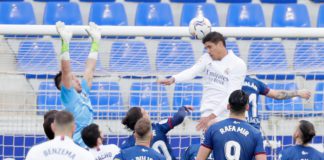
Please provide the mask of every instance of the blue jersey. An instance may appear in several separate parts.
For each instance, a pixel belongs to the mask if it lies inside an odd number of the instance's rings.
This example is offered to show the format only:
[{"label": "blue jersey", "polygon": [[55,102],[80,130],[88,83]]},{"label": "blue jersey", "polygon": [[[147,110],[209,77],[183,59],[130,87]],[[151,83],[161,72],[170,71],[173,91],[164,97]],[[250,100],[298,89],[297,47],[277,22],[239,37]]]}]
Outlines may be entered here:
[{"label": "blue jersey", "polygon": [[82,79],[81,85],[82,87],[82,91],[83,92],[79,93],[72,87],[68,89],[62,85],[61,90],[61,99],[66,111],[70,112],[74,116],[76,127],[76,129],[73,135],[73,139],[75,143],[85,148],[86,146],[83,141],[81,135],[81,131],[87,126],[92,123],[93,119],[93,110],[89,97],[90,90],[87,84],[86,80]]},{"label": "blue jersey", "polygon": [[166,160],[166,158],[162,155],[154,150],[154,149],[143,146],[141,146],[137,145],[123,150],[121,150],[121,152],[115,156],[114,160]]},{"label": "blue jersey", "polygon": [[219,160],[236,159],[245,160],[249,160],[253,159],[255,155],[260,154],[265,154],[265,151],[263,147],[263,140],[260,131],[249,124],[246,121],[230,118],[217,123],[216,123],[209,127],[205,135],[202,145],[207,148],[211,149],[215,159]]},{"label": "blue jersey", "polygon": [[[151,142],[151,147],[166,157],[166,159],[176,159],[174,155],[172,153],[172,149],[168,141],[168,139],[166,135],[173,127],[171,121],[173,120],[170,118],[165,120],[164,120],[159,123],[152,123],[153,140]],[[127,138],[127,139],[123,141],[121,146],[119,147],[122,149],[128,148],[134,146],[135,144],[135,140],[133,135],[132,135]]]},{"label": "blue jersey", "polygon": [[[187,148],[181,158],[181,160],[196,160],[196,156],[197,157],[200,146],[200,144],[193,144]],[[208,160],[212,160],[213,158],[211,153],[210,156],[206,159]]]},{"label": "blue jersey", "polygon": [[317,150],[313,148],[308,146],[296,145],[297,146],[290,147],[286,149],[283,150],[279,155],[279,160],[324,160],[324,158],[323,154],[318,151]]},{"label": "blue jersey", "polygon": [[260,95],[267,95],[269,91],[270,90],[268,86],[262,82],[256,79],[246,76],[244,82],[242,89],[245,93],[249,95],[249,110],[246,115],[247,121],[249,123],[253,126],[258,129],[260,129],[260,120],[258,114],[258,108],[257,104],[259,96]]}]

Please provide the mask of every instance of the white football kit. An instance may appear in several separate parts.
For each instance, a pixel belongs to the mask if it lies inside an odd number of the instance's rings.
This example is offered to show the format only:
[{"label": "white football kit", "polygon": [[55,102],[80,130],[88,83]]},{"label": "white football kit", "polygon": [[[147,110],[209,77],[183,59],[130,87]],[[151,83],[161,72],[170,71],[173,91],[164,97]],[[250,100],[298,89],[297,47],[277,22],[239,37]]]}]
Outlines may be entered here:
[{"label": "white football kit", "polygon": [[113,144],[109,144],[111,145],[100,145],[99,147],[95,147],[90,149],[89,150],[95,158],[95,160],[113,160],[113,159],[116,155],[120,153],[120,151],[119,147]]},{"label": "white football kit", "polygon": [[71,138],[67,136],[57,136],[52,140],[48,141],[32,147],[28,153],[26,159],[27,160],[94,160],[94,158],[92,154],[88,151],[75,144]]},{"label": "white football kit", "polygon": [[203,75],[203,86],[204,86],[200,109],[201,115],[202,117],[206,117],[213,113],[218,117],[225,111],[228,101],[229,96],[233,91],[241,89],[246,75],[247,69],[245,62],[234,54],[232,50],[228,50],[228,54],[220,60],[212,60],[209,54],[202,55],[198,62],[192,67],[177,74],[173,76],[175,78],[175,82],[184,82],[192,79],[198,75]]}]

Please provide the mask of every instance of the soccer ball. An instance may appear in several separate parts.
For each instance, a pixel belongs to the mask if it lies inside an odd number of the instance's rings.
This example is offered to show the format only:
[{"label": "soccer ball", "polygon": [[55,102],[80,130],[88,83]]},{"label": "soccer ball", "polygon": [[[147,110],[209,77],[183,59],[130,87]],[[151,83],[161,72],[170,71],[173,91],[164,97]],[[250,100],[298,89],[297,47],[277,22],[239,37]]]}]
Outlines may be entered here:
[{"label": "soccer ball", "polygon": [[189,31],[191,35],[197,39],[201,39],[205,37],[204,36],[211,32],[211,25],[210,21],[206,18],[202,16],[200,16],[193,18],[190,22],[189,27]]}]

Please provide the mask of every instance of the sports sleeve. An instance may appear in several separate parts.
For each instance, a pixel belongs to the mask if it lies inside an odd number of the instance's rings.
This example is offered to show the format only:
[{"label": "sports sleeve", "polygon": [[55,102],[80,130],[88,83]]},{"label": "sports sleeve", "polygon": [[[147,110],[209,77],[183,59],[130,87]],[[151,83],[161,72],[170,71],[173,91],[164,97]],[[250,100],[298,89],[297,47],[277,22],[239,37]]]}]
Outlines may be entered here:
[{"label": "sports sleeve", "polygon": [[267,95],[269,93],[270,89],[266,84],[261,81],[258,80],[259,92],[261,95]]},{"label": "sports sleeve", "polygon": [[190,153],[190,148],[192,146],[190,146],[188,147],[187,147],[185,151],[182,155],[180,160],[190,160],[189,157],[190,159],[190,155],[189,151]]},{"label": "sports sleeve", "polygon": [[90,94],[90,89],[86,80],[84,79],[82,79],[81,82],[81,86],[83,91],[88,95]]},{"label": "sports sleeve", "polygon": [[256,142],[257,142],[254,153],[256,154],[254,155],[262,154],[266,154],[265,149],[264,151],[263,139],[260,131],[258,134],[257,132],[256,138]]},{"label": "sports sleeve", "polygon": [[201,145],[212,150],[213,150],[213,142],[212,133],[213,127],[209,127],[205,133],[204,135],[204,139],[202,144]]},{"label": "sports sleeve", "polygon": [[67,111],[72,112],[73,112],[75,108],[73,104],[75,104],[75,103],[78,99],[78,94],[76,90],[72,87],[71,88],[67,88],[63,85],[62,84],[61,91],[61,97],[62,103]]},{"label": "sports sleeve", "polygon": [[178,82],[183,82],[191,80],[196,76],[202,72],[205,68],[205,67],[208,62],[208,58],[205,56],[210,56],[205,54],[199,59],[197,63],[192,66],[192,67],[181,72],[177,74],[172,76],[175,80],[176,84]]},{"label": "sports sleeve", "polygon": [[286,155],[285,150],[281,151],[278,157],[278,160],[288,160],[287,153]]}]

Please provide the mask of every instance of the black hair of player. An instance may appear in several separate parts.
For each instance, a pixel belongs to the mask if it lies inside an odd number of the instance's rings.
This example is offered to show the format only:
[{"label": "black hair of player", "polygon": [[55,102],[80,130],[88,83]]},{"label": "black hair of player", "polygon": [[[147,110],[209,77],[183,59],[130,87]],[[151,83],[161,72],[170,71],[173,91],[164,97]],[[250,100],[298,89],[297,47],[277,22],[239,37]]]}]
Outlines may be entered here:
[{"label": "black hair of player", "polygon": [[207,42],[213,42],[215,44],[219,44],[217,43],[222,42],[225,48],[226,46],[226,44],[225,39],[223,35],[221,33],[217,32],[213,31],[215,32],[211,32],[206,35],[202,40],[202,43],[205,44]]},{"label": "black hair of player", "polygon": [[99,126],[96,124],[93,123],[89,125],[82,130],[81,135],[82,138],[84,142],[89,148],[93,148],[93,147],[97,146],[97,142],[98,138],[102,138],[100,134]]},{"label": "black hair of player", "polygon": [[60,72],[56,74],[54,78],[55,85],[58,90],[61,90],[60,84],[61,84],[62,75],[62,71],[58,71]]},{"label": "black hair of player", "polygon": [[302,134],[301,138],[304,146],[305,145],[308,144],[316,134],[315,131],[314,125],[310,122],[305,120],[300,120],[299,123],[299,130],[300,130]]},{"label": "black hair of player", "polygon": [[125,117],[123,118],[122,123],[124,125],[129,129],[133,131],[134,131],[135,125],[138,120],[143,117],[143,115],[140,107],[133,107],[129,109]]},{"label": "black hair of player", "polygon": [[55,139],[54,138],[55,136],[53,131],[51,127],[51,124],[54,122],[56,113],[59,111],[56,110],[51,110],[49,111],[44,114],[44,118],[43,127],[45,134],[49,140]]},{"label": "black hair of player", "polygon": [[244,114],[246,110],[246,105],[247,105],[249,101],[249,97],[248,96],[244,91],[240,90],[235,90],[237,91],[232,92],[229,98],[229,105],[231,106],[230,111],[235,114]]}]

